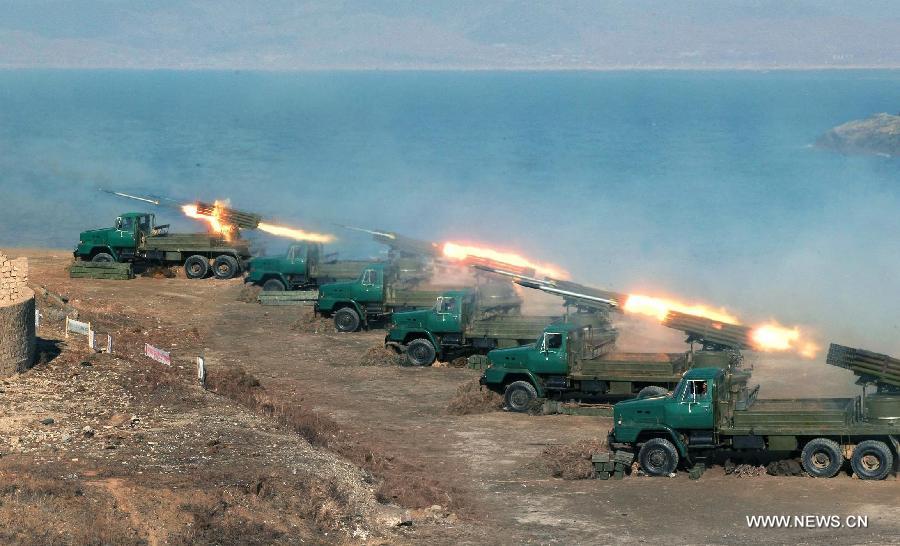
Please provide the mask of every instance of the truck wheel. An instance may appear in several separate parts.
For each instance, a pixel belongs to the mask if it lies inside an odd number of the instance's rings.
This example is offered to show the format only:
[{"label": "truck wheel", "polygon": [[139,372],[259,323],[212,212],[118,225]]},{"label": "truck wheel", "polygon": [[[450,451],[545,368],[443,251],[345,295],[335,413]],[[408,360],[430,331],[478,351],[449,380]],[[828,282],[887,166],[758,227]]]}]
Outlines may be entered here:
[{"label": "truck wheel", "polygon": [[358,330],[360,326],[360,318],[357,312],[351,308],[346,307],[338,310],[334,315],[334,323],[338,332],[354,332]]},{"label": "truck wheel", "polygon": [[114,258],[111,254],[102,252],[95,255],[91,258],[91,262],[96,263],[110,263],[115,262]]},{"label": "truck wheel", "polygon": [[658,386],[648,386],[641,389],[638,393],[637,398],[641,399],[651,397],[663,395],[667,394],[668,390],[662,387]]},{"label": "truck wheel", "polygon": [[889,473],[893,470],[894,464],[894,460],[893,455],[888,445],[881,441],[875,440],[866,440],[858,444],[853,452],[851,460],[851,467],[856,475],[862,480],[881,480],[886,478]]},{"label": "truck wheel", "polygon": [[285,285],[281,280],[272,278],[274,279],[268,279],[262,286],[262,290],[267,292],[276,291],[285,291],[286,289]]},{"label": "truck wheel", "polygon": [[220,255],[215,260],[213,266],[214,275],[217,279],[224,280],[229,279],[237,275],[239,270],[239,266],[237,261],[234,257],[227,255]]},{"label": "truck wheel", "polygon": [[830,478],[836,475],[843,465],[844,459],[839,445],[834,441],[824,438],[816,438],[807,443],[802,451],[801,458],[801,462],[804,469],[810,476],[818,478]]},{"label": "truck wheel", "polygon": [[676,471],[679,460],[679,456],[676,448],[669,439],[661,438],[652,438],[645,443],[641,448],[638,455],[638,459],[641,469],[647,474],[651,476],[667,476]]},{"label": "truck wheel", "polygon": [[515,381],[507,386],[505,390],[504,397],[506,405],[510,411],[521,412],[527,412],[530,404],[533,400],[537,399],[537,392],[533,385],[527,381]]},{"label": "truck wheel", "polygon": [[206,257],[198,255],[192,255],[186,259],[184,266],[186,277],[190,279],[201,279],[206,277],[209,271],[209,263]]},{"label": "truck wheel", "polygon": [[436,350],[430,341],[426,339],[415,339],[408,344],[406,353],[408,362],[415,366],[429,366],[436,360]]}]

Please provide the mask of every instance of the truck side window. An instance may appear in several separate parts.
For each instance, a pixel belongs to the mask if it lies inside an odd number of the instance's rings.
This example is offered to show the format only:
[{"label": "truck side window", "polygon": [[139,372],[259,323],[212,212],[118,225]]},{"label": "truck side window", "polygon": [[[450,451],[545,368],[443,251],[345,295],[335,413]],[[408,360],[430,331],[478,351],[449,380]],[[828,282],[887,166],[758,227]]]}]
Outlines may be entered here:
[{"label": "truck side window", "polygon": [[150,230],[150,217],[145,215],[139,218],[139,230],[146,232]]},{"label": "truck side window", "polygon": [[561,348],[562,344],[562,334],[556,333],[547,333],[544,338],[545,348],[549,350],[557,349]]},{"label": "truck side window", "polygon": [[132,231],[134,224],[134,219],[131,217],[123,217],[121,220],[120,225],[118,229],[125,231]]},{"label": "truck side window", "polygon": [[456,309],[456,299],[451,297],[447,298],[440,298],[439,307],[439,313],[453,313]]},{"label": "truck side window", "polygon": [[375,285],[375,276],[376,272],[372,268],[364,272],[362,279],[362,285]]},{"label": "truck side window", "polygon": [[687,401],[694,401],[704,399],[707,397],[708,390],[707,381],[703,380],[690,380],[684,394],[684,399]]}]

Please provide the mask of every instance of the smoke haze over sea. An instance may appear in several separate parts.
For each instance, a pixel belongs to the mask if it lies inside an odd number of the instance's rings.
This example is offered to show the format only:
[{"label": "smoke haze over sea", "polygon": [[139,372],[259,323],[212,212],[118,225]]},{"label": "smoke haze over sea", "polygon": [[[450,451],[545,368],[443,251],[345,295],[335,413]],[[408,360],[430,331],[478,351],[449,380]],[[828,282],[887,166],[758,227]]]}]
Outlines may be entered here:
[{"label": "smoke haze over sea", "polygon": [[[0,71],[0,246],[74,247],[82,229],[108,226],[119,212],[146,208],[96,191],[97,187],[190,200],[230,199],[232,205],[300,228],[334,232],[340,239],[329,247],[345,258],[377,256],[383,249],[362,234],[341,230],[334,223],[393,230],[416,238],[484,243],[565,267],[576,280],[615,290],[668,295],[728,308],[750,324],[770,319],[813,327],[821,339],[900,355],[900,330],[894,303],[900,299],[900,158],[842,156],[813,148],[810,143],[832,126],[879,112],[900,111],[900,71],[770,72],[302,72]],[[159,219],[185,231],[203,229],[174,210],[155,209]],[[287,241],[266,238],[268,250],[278,252]]]}]

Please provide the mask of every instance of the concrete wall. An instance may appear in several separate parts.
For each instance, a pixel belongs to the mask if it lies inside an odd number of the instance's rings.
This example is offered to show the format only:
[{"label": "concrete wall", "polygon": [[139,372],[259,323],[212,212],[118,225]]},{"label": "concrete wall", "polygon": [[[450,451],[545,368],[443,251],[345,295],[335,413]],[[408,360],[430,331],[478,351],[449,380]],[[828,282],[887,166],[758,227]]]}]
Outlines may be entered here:
[{"label": "concrete wall", "polygon": [[36,335],[34,323],[35,304],[34,293],[27,285],[28,264],[26,259],[10,260],[0,252],[0,377],[5,377],[24,370],[33,364],[36,346]]}]

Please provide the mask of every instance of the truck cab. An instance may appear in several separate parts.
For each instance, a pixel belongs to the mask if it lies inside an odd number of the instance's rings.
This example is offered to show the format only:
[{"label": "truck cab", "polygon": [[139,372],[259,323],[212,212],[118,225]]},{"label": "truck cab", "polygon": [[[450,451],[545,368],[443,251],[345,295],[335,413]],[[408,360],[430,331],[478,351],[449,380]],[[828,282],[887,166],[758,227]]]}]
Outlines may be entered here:
[{"label": "truck cab", "polygon": [[610,341],[606,332],[599,332],[595,345],[594,329],[592,325],[579,322],[549,324],[533,343],[517,347],[491,350],[487,355],[489,363],[479,382],[494,391],[504,395],[508,408],[514,411],[526,411],[531,401],[537,398],[547,396],[548,392],[569,390],[572,386],[569,377],[576,355],[592,354]]},{"label": "truck cab", "polygon": [[137,247],[143,238],[166,226],[155,226],[155,215],[151,213],[139,212],[127,212],[117,217],[113,227],[85,231],[80,234],[78,244],[73,253],[77,259],[96,262],[122,262],[134,260]]},{"label": "truck cab", "polygon": [[262,257],[253,258],[249,263],[249,271],[245,281],[261,286],[265,291],[278,291],[298,289],[302,289],[311,283],[310,274],[312,269],[321,258],[322,252],[322,243],[303,242],[290,245],[284,256]]},{"label": "truck cab", "polygon": [[317,302],[315,306],[316,312],[328,316],[334,316],[335,324],[338,331],[345,332],[352,332],[359,329],[369,317],[383,312],[383,306],[385,286],[385,276],[389,273],[384,263],[373,263],[366,266],[355,281],[329,283],[320,287]]},{"label": "truck cab", "polygon": [[442,346],[448,344],[461,345],[465,323],[473,311],[474,295],[470,290],[451,290],[443,293],[435,299],[435,303],[431,308],[408,311],[397,312],[392,315],[391,326],[385,338],[385,345],[405,349],[411,364],[425,366],[430,365],[437,359],[443,359]]}]

